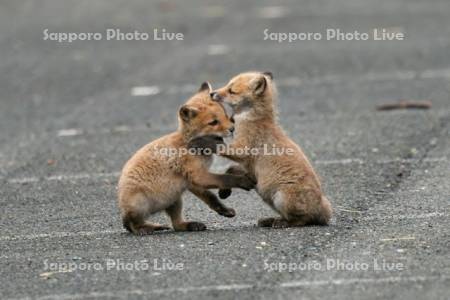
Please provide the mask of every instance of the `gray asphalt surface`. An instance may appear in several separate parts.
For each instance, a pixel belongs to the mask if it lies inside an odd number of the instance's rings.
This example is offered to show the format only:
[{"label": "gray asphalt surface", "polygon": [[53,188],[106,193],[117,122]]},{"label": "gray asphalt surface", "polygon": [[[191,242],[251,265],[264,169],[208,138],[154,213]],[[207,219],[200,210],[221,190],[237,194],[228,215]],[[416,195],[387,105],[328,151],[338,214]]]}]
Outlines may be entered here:
[{"label": "gray asphalt surface", "polygon": [[[211,299],[330,299],[450,299],[450,166],[450,2],[445,0],[319,1],[146,1],[65,1],[0,1],[0,229],[0,299],[128,299]],[[144,143],[176,129],[176,110],[205,79],[217,87],[239,72],[251,70],[272,70],[279,85],[280,122],[311,159],[323,181],[324,188],[336,211],[332,226],[275,230],[255,227],[257,218],[274,215],[253,192],[235,191],[226,203],[238,211],[234,219],[220,217],[191,195],[185,194],[185,218],[206,222],[208,231],[196,233],[166,232],[144,237],[131,236],[122,228],[116,204],[115,186],[122,164]],[[327,28],[366,32],[382,27],[404,31],[405,41],[302,41],[293,43],[264,41],[264,28],[274,32],[323,32]],[[184,33],[184,41],[76,41],[68,44],[42,40],[45,28],[52,32],[104,32],[108,28],[152,33],[154,28]],[[432,100],[431,110],[375,111],[376,105],[401,99]],[[146,96],[136,96],[133,87],[149,87]],[[214,169],[223,170],[227,162],[218,159]],[[169,222],[163,213],[153,219],[165,223]]]}]

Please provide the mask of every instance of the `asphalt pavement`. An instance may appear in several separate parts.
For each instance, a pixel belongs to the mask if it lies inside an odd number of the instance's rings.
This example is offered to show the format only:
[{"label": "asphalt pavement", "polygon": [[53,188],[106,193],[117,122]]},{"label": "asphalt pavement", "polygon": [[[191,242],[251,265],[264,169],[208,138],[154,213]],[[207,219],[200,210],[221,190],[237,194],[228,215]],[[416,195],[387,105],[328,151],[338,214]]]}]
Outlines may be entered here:
[{"label": "asphalt pavement", "polygon": [[[450,299],[450,18],[450,3],[446,0],[253,1],[168,1],[69,0],[23,1],[0,1],[0,299],[9,299],[345,299]],[[235,191],[225,203],[237,210],[237,217],[230,219],[219,216],[191,194],[185,193],[184,212],[186,218],[206,223],[208,231],[181,233],[170,231],[142,237],[131,236],[122,227],[116,202],[116,184],[122,165],[142,144],[176,129],[177,108],[207,79],[217,88],[234,75],[247,70],[272,71],[278,85],[280,122],[292,138],[303,148],[322,178],[324,189],[336,212],[330,226],[280,229],[256,228],[257,218],[275,215],[254,192]],[[375,27],[405,34],[405,39],[392,41],[318,40],[283,42],[264,39],[265,33],[325,33],[329,28],[351,33],[355,31],[371,33]],[[431,110],[376,111],[376,105],[402,100],[431,100]],[[46,37],[45,33],[101,33],[103,38],[59,42]],[[149,40],[106,40],[107,29],[149,34]],[[154,40],[154,28],[159,33],[182,33],[182,40]],[[228,162],[218,158],[213,170],[223,171]],[[166,224],[170,222],[163,213],[152,218]]]}]

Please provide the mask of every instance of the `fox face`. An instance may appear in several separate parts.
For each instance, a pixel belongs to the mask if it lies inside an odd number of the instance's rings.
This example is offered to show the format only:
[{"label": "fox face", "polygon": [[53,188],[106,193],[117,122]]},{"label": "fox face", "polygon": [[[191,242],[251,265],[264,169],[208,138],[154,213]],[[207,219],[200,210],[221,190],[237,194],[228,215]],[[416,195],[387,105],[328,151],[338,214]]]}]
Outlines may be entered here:
[{"label": "fox face", "polygon": [[234,125],[227,114],[224,107],[220,103],[213,101],[210,95],[212,91],[211,87],[208,82],[204,82],[197,93],[191,98],[179,110],[179,120],[182,130],[187,134],[189,139],[205,136],[216,136],[222,138],[231,136],[234,130]]},{"label": "fox face", "polygon": [[265,109],[273,104],[271,102],[272,97],[268,97],[273,93],[273,85],[272,81],[273,77],[271,72],[246,72],[238,75],[231,79],[227,85],[221,88],[216,90],[211,93],[211,98],[216,101],[220,102],[224,102],[232,106],[234,113],[237,114],[251,110]]}]

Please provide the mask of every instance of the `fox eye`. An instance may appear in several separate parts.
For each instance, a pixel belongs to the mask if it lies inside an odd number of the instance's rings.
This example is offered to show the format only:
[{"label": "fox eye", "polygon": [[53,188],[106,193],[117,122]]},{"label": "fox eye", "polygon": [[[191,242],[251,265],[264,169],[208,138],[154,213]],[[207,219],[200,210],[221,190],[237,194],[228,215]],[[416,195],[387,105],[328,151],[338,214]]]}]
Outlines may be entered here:
[{"label": "fox eye", "polygon": [[219,123],[219,121],[218,120],[214,120],[210,122],[209,121],[208,125],[213,126],[220,124]]},{"label": "fox eye", "polygon": [[230,95],[231,93],[233,95],[238,93],[234,92],[230,87],[228,91]]}]

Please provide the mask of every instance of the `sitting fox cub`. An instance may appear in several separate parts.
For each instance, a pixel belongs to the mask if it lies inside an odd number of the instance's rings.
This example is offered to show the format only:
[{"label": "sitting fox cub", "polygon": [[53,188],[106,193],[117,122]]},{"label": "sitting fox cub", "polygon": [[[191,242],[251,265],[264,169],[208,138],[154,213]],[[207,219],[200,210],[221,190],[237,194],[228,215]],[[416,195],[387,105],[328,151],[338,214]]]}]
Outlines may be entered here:
[{"label": "sitting fox cub", "polygon": [[[234,209],[224,206],[214,194],[207,190],[213,188],[227,189],[236,187],[248,190],[253,188],[254,184],[246,175],[216,174],[209,173],[208,169],[212,161],[212,155],[195,155],[190,151],[183,151],[188,149],[187,144],[191,139],[211,135],[223,142],[223,138],[231,135],[234,129],[234,125],[227,116],[222,105],[210,99],[211,88],[209,84],[205,82],[196,94],[179,109],[179,127],[177,131],[162,137],[148,144],[136,152],[124,166],[118,185],[118,199],[124,227],[130,232],[140,235],[148,234],[156,230],[162,230],[169,229],[169,227],[152,223],[146,220],[149,215],[164,210],[170,216],[174,230],[180,231],[196,231],[205,230],[206,226],[199,222],[185,221],[182,216],[182,203],[181,196],[185,190],[189,190],[219,214],[231,218],[235,215]],[[177,153],[167,154],[168,150],[177,150]]]},{"label": "sitting fox cub", "polygon": [[[230,80],[227,85],[213,92],[210,96],[217,101],[223,101],[233,107],[236,133],[232,143],[225,152],[221,150],[217,153],[241,164],[237,166],[233,166],[226,172],[232,174],[240,174],[247,173],[257,181],[256,191],[268,205],[278,212],[281,218],[265,218],[258,221],[258,225],[264,227],[279,227],[302,226],[312,224],[327,225],[332,215],[332,209],[330,203],[322,192],[319,179],[311,165],[299,146],[294,143],[286,134],[277,122],[276,97],[276,89],[271,73],[248,72],[240,74]],[[290,153],[286,152],[280,155],[265,155],[259,152],[255,155],[235,150],[244,148],[263,149],[265,145],[282,149],[289,149]],[[216,148],[216,141],[206,138],[191,141],[191,146],[201,148]],[[218,192],[221,198],[226,198],[232,192],[228,190],[222,190]]]}]

